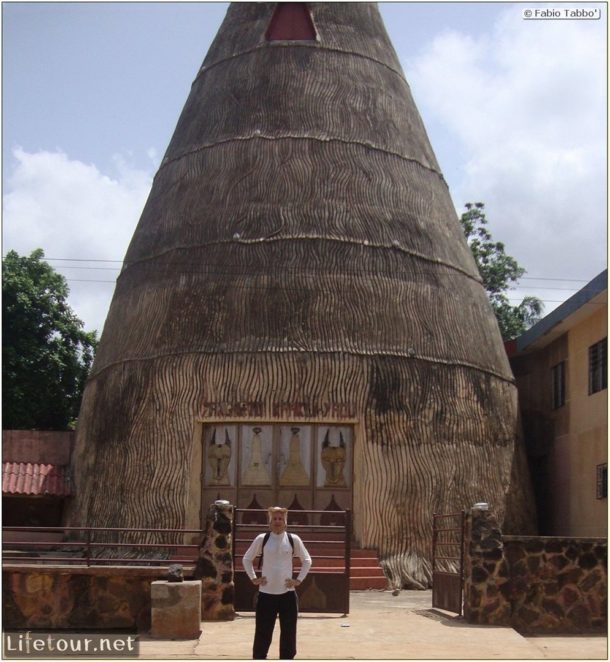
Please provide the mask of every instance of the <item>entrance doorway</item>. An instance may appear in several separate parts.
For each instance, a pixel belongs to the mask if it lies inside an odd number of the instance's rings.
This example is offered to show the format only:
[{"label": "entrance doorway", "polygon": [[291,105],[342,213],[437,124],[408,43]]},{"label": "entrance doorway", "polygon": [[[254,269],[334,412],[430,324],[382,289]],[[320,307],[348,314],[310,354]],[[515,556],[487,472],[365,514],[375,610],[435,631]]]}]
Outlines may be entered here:
[{"label": "entrance doorway", "polygon": [[[299,510],[352,510],[353,455],[353,426],[346,425],[294,422],[270,423],[252,422],[204,421],[202,433],[202,460],[203,464],[202,515],[215,499],[226,499],[239,508],[254,509],[278,505],[290,509],[292,524],[307,523],[305,513],[300,519]],[[260,513],[261,524],[266,524],[266,514]]]}]

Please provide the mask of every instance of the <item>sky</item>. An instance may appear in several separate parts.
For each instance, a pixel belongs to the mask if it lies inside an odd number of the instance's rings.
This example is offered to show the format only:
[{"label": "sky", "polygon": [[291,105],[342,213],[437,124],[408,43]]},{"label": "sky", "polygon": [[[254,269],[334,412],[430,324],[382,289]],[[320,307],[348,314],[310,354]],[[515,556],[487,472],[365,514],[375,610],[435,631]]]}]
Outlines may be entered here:
[{"label": "sky", "polygon": [[[378,5],[448,185],[458,216],[467,202],[484,202],[491,233],[527,271],[510,297],[516,305],[525,295],[542,298],[547,314],[607,266],[607,6],[603,3],[397,2]],[[23,255],[42,247],[48,262],[67,277],[70,290],[69,303],[88,329],[102,330],[121,263],[193,80],[226,13],[228,3],[3,2],[2,7],[2,143],[3,255],[13,248]],[[525,11],[556,12],[562,19],[527,20]],[[591,20],[565,18],[566,8],[590,12]]]}]

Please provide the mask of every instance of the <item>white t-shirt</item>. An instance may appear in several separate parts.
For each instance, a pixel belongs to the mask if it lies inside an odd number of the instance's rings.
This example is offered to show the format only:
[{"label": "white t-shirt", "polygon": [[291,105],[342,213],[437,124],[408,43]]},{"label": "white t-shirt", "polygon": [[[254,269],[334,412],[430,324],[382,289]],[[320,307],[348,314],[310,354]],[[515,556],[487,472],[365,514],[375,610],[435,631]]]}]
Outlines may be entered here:
[{"label": "white t-shirt", "polygon": [[[265,585],[259,585],[260,592],[272,594],[282,594],[295,588],[286,588],[286,579],[293,578],[293,550],[286,532],[279,534],[271,532],[268,540],[264,547],[262,574],[268,581]],[[265,534],[259,534],[254,540],[242,559],[244,568],[251,581],[257,577],[253,567],[253,560],[260,555],[263,550],[262,546]],[[294,555],[301,559],[302,566],[297,578],[301,583],[306,576],[312,564],[311,558],[299,536],[291,533],[294,544]]]}]

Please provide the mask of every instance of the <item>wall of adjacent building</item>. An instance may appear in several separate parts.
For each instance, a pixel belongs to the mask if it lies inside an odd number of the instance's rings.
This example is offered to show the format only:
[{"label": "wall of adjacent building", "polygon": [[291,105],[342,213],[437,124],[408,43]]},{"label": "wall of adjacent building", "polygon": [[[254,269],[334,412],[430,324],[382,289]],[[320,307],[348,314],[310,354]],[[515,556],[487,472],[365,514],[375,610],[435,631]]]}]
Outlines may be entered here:
[{"label": "wall of adjacent building", "polygon": [[558,466],[557,474],[564,478],[564,483],[558,485],[557,494],[564,493],[566,502],[564,507],[554,513],[556,535],[595,536],[603,537],[607,536],[607,498],[596,499],[596,466],[607,462],[608,453],[607,416],[607,389],[589,395],[589,347],[607,337],[607,310],[605,306],[596,307],[588,319],[568,332],[568,350],[566,404],[568,419],[567,429],[561,436],[557,436],[551,459],[551,467]]},{"label": "wall of adjacent building", "polygon": [[40,463],[60,465],[69,465],[75,435],[74,431],[19,430],[12,430],[8,429],[2,431],[2,456],[3,462],[21,462]]},{"label": "wall of adjacent building", "polygon": [[[537,502],[539,531],[542,535],[596,537],[605,537],[607,533],[607,498],[598,499],[596,493],[596,466],[607,462],[607,389],[589,395],[589,347],[607,336],[607,307],[593,304],[584,304],[591,307],[591,313],[547,345],[512,358],[511,363],[518,387],[523,428]],[[565,360],[565,405],[556,409],[552,408],[552,367]]]},{"label": "wall of adjacent building", "polygon": [[[2,488],[3,493],[2,524],[7,527],[26,526],[60,526],[65,501],[72,493],[72,482],[69,468],[74,439],[74,431],[16,430],[2,430]],[[41,538],[41,532],[30,532],[4,531],[4,539],[21,540],[36,540]]]}]

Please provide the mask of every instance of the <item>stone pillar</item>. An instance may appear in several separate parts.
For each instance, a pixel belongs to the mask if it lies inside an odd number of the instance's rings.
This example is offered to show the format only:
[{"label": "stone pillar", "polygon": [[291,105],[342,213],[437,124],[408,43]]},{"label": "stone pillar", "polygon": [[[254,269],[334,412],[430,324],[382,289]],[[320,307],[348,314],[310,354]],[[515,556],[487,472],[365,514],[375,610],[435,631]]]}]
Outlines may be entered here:
[{"label": "stone pillar", "polygon": [[201,619],[201,581],[191,581],[174,582],[164,581],[155,581],[151,583],[151,629],[150,633],[152,637],[171,639],[198,639],[201,633],[200,627]]},{"label": "stone pillar", "polygon": [[504,548],[501,531],[494,516],[490,511],[474,507],[467,513],[465,539],[464,580],[464,618],[468,623],[494,625],[511,625],[510,585],[509,567],[504,555]]},{"label": "stone pillar", "polygon": [[232,620],[235,618],[234,597],[234,575],[232,549],[233,506],[227,502],[218,501],[209,508],[206,518],[206,534],[194,575],[202,580],[202,621]]}]

